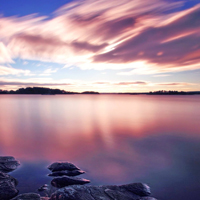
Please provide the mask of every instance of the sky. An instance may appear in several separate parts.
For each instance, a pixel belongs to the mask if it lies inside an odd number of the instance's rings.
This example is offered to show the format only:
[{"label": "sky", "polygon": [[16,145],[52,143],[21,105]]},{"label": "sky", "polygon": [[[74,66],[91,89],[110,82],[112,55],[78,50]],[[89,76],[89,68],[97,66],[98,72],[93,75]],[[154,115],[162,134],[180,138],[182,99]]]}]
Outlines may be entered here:
[{"label": "sky", "polygon": [[193,91],[200,91],[200,0],[111,0],[58,0],[0,0],[0,90],[15,90],[22,87],[45,87],[56,88],[78,92],[87,91],[110,92],[144,92],[162,90]]}]

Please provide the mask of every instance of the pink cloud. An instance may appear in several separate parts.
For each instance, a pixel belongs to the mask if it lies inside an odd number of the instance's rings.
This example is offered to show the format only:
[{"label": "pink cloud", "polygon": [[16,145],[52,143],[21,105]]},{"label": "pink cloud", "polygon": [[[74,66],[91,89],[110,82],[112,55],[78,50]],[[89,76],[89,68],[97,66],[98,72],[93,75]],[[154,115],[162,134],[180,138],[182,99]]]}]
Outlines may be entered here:
[{"label": "pink cloud", "polygon": [[5,45],[1,42],[0,43],[0,63],[13,63],[13,61],[9,52]]},{"label": "pink cloud", "polygon": [[183,86],[196,85],[194,83],[180,82],[170,82],[166,83],[159,83],[156,85],[165,86]]},{"label": "pink cloud", "polygon": [[37,17],[35,14],[31,14],[33,15],[30,15],[22,17],[12,16],[14,17],[6,17],[0,16],[0,37],[3,42],[8,43],[10,38],[15,35],[23,33],[28,31],[32,31],[36,29],[37,29],[37,27],[42,25],[44,19],[46,19],[46,17],[45,16],[41,17]]},{"label": "pink cloud", "polygon": [[106,82],[100,81],[102,82],[95,82],[92,84],[101,85],[115,85],[122,86],[137,85],[147,85],[148,83],[149,82],[141,81],[131,81],[117,82]]},{"label": "pink cloud", "polygon": [[28,59],[35,59],[40,60],[53,61],[60,58],[60,59],[65,56],[65,51],[67,54],[67,44],[59,39],[51,36],[44,36],[36,34],[30,34],[25,33],[13,36],[9,43],[8,47],[13,53],[16,57],[20,57]]},{"label": "pink cloud", "polygon": [[74,49],[76,51],[86,51],[93,52],[97,52],[104,48],[109,44],[105,43],[98,45],[91,44],[87,42],[73,41],[71,44],[71,45]]},{"label": "pink cloud", "polygon": [[31,75],[31,72],[28,70],[17,69],[15,68],[10,67],[0,66],[0,74],[1,76],[10,75],[27,75],[27,76]]},{"label": "pink cloud", "polygon": [[148,83],[144,81],[136,81],[132,82],[121,82],[115,83],[115,85],[119,85],[123,86],[130,85],[147,85]]},{"label": "pink cloud", "polygon": [[[32,15],[25,17],[0,17],[0,37],[1,41],[0,46],[0,62],[7,63],[18,57],[25,59],[33,59],[52,62],[57,62],[65,64],[74,65],[83,69],[95,69],[99,70],[106,69],[113,69],[117,70],[126,69],[131,69],[132,71],[120,74],[123,75],[137,73],[143,74],[152,73],[161,73],[166,72],[199,69],[200,57],[199,51],[200,47],[200,17],[200,4],[190,9],[169,14],[170,10],[181,6],[184,2],[169,2],[161,0],[142,1],[140,0],[124,0],[111,2],[104,0],[95,1],[92,0],[78,1],[66,5],[57,10],[54,14],[54,18],[50,19],[46,19],[46,17],[39,17]],[[137,63],[145,63],[139,65]]]},{"label": "pink cloud", "polygon": [[[151,63],[154,63],[166,66],[166,64],[174,65],[174,67],[181,67],[188,64],[186,63],[191,60],[188,55],[188,53],[195,63],[199,62],[200,58],[199,50],[200,46],[200,38],[199,32],[200,30],[200,19],[196,16],[200,16],[200,6],[195,6],[197,7],[191,9],[190,12],[183,11],[184,15],[164,26],[157,26],[149,27],[141,31],[138,35],[131,37],[126,41],[120,44],[113,50],[107,53],[94,56],[94,62],[127,63],[133,62],[139,60],[145,60]],[[169,42],[162,42],[172,37],[176,37],[176,39],[167,41]],[[183,33],[188,33],[189,32],[190,34],[183,35]],[[177,37],[180,35],[181,37]],[[143,52],[142,54],[139,52]],[[187,58],[189,59],[182,59]]]},{"label": "pink cloud", "polygon": [[34,86],[72,86],[76,84],[78,83],[74,81],[62,80],[58,81],[54,81],[50,78],[30,78],[25,80],[17,79],[12,79],[0,78],[0,85],[4,86],[9,85],[17,85],[21,87]]}]

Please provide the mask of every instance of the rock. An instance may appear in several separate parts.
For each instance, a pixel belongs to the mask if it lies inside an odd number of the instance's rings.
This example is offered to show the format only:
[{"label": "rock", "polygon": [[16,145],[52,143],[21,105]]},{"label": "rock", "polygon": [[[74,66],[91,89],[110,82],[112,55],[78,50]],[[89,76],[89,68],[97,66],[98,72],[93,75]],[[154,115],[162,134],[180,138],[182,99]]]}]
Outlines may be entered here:
[{"label": "rock", "polygon": [[49,197],[41,197],[40,200],[49,200]]},{"label": "rock", "polygon": [[14,161],[15,161],[15,158],[11,156],[0,156],[0,162]]},{"label": "rock", "polygon": [[81,174],[84,174],[85,172],[81,170],[74,170],[70,171],[68,170],[64,170],[62,171],[57,171],[53,172],[50,174],[47,175],[50,176],[65,176],[63,175],[70,176],[77,176]]},{"label": "rock", "polygon": [[74,177],[63,176],[63,177],[54,178],[51,182],[52,186],[59,188],[60,188],[71,185],[81,185],[85,184],[90,183],[90,181],[86,179]]},{"label": "rock", "polygon": [[18,194],[18,190],[15,188],[18,183],[16,179],[9,175],[2,172],[0,172],[0,199],[3,200],[8,200],[14,197]]},{"label": "rock", "polygon": [[[157,200],[148,196],[150,195],[150,191],[149,187],[145,184],[139,183],[133,183],[131,184],[116,186],[117,185],[100,186],[86,186],[80,185],[70,186],[59,189],[51,195],[50,200]],[[138,187],[138,192],[137,190]],[[141,194],[143,195],[138,195]]]},{"label": "rock", "polygon": [[6,173],[13,171],[20,165],[18,161],[9,161],[7,162],[2,163],[1,161],[0,166],[0,171]]},{"label": "rock", "polygon": [[10,156],[0,156],[0,171],[6,173],[13,171],[20,165],[20,162],[16,160],[15,159],[14,157]]},{"label": "rock", "polygon": [[151,188],[147,185],[142,183],[136,183],[132,184],[128,184],[123,186],[125,189],[134,193],[141,196],[149,196],[151,194],[150,189]]},{"label": "rock", "polygon": [[26,194],[21,194],[17,196],[16,197],[11,199],[12,200],[40,200],[41,198],[39,194],[33,193],[24,193]]},{"label": "rock", "polygon": [[[115,190],[107,189],[106,188],[104,192],[108,195],[106,196],[110,197],[107,199],[113,199],[122,200],[120,199],[129,200],[133,200],[133,195],[131,194],[132,195],[128,194],[125,194],[122,192]],[[136,195],[135,197],[137,197]]]},{"label": "rock", "polygon": [[80,170],[78,167],[71,163],[67,162],[56,162],[52,164],[48,167],[49,170],[53,172],[58,171],[68,170],[71,171],[76,170]]},{"label": "rock", "polygon": [[48,190],[48,186],[49,185],[45,184],[39,188],[38,189],[39,192],[47,191]]}]

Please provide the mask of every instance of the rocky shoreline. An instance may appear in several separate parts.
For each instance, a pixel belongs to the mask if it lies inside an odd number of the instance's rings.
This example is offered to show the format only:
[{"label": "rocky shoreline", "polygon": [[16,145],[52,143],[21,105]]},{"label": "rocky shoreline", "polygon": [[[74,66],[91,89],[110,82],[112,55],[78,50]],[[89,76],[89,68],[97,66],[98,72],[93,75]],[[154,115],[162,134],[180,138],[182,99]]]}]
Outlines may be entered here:
[{"label": "rocky shoreline", "polygon": [[52,173],[48,175],[52,177],[51,185],[54,189],[54,193],[50,191],[50,187],[46,184],[38,188],[38,192],[45,194],[44,197],[37,193],[27,193],[18,195],[19,192],[16,188],[18,181],[7,173],[16,170],[21,163],[11,156],[0,156],[0,199],[3,200],[157,200],[149,195],[151,194],[149,186],[145,184],[141,183],[133,183],[122,185],[110,185],[94,186],[90,185],[86,186],[85,184],[90,183],[90,181],[86,179],[75,177],[75,176],[86,173],[73,164],[68,162],[56,162],[50,165],[48,168]]}]

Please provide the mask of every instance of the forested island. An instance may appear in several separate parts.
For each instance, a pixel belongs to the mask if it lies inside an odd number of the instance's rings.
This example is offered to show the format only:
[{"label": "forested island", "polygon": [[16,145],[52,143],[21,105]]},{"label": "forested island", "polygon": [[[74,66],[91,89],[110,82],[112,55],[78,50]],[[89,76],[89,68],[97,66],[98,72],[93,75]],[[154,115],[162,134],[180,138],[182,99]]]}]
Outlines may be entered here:
[{"label": "forested island", "polygon": [[130,92],[126,93],[101,93],[93,91],[75,92],[62,90],[58,89],[54,89],[42,87],[29,87],[25,88],[19,88],[19,89],[15,91],[13,90],[7,91],[9,90],[1,90],[0,88],[0,94],[31,94],[50,95],[55,95],[60,94],[58,95],[65,94],[118,94],[137,95],[143,94],[147,95],[199,95],[200,93],[200,91],[186,91],[188,92],[182,91],[167,91],[163,90],[146,92],[140,93],[134,93]]},{"label": "forested island", "polygon": [[171,91],[159,90],[161,91],[150,92],[147,94],[152,95],[193,95],[200,94],[200,91],[190,91],[186,92],[182,91]]},{"label": "forested island", "polygon": [[35,94],[48,95],[65,94],[99,94],[98,92],[90,91],[86,91],[81,93],[68,91],[58,89],[54,89],[42,87],[29,87],[25,88],[21,88],[15,91],[11,90],[10,91],[4,90],[0,90],[0,94]]}]

